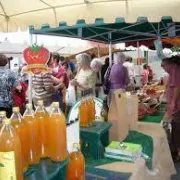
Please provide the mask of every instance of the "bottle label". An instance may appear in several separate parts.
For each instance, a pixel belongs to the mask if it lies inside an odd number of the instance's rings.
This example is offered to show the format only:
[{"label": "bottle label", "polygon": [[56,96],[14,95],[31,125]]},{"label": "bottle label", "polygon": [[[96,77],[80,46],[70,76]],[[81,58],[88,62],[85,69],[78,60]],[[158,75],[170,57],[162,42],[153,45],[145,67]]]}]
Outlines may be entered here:
[{"label": "bottle label", "polygon": [[14,151],[9,151],[11,152],[0,152],[0,180],[17,180],[16,178],[16,174],[15,159],[15,155]]}]

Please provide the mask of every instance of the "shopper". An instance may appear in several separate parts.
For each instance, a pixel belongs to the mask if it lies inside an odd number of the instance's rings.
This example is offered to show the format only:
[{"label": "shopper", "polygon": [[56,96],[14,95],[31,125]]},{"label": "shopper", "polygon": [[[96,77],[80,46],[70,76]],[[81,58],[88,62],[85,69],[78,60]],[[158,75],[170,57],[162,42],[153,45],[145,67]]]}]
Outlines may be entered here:
[{"label": "shopper", "polygon": [[167,73],[169,74],[168,81],[166,89],[167,109],[164,119],[171,121],[172,125],[171,139],[171,143],[173,159],[176,161],[176,160],[180,160],[180,137],[179,139],[180,133],[180,57],[178,56],[174,56],[172,57],[163,59],[162,64],[162,66]]},{"label": "shopper", "polygon": [[148,79],[149,75],[148,66],[149,65],[145,64],[143,66],[142,76],[141,74],[142,77],[141,82],[142,82],[142,86],[144,86],[148,84]]},{"label": "shopper", "polygon": [[105,63],[102,67],[101,72],[101,78],[103,84],[104,81],[104,77],[107,70],[109,66],[109,57],[105,59]]},{"label": "shopper", "polygon": [[126,60],[126,56],[122,53],[118,52],[119,53],[114,54],[114,64],[112,65],[109,79],[110,79],[110,91],[112,92],[117,89],[121,89],[125,90],[128,85],[129,85],[130,81],[128,72],[127,68],[123,66],[123,64],[125,61]]},{"label": "shopper", "polygon": [[96,77],[96,72],[93,71],[90,66],[91,60],[90,56],[88,54],[84,53],[76,56],[77,62],[79,69],[79,70],[75,78],[71,82],[71,84],[77,87],[77,95],[79,99],[81,96],[81,92],[90,89],[95,89],[96,82],[97,76]]},{"label": "shopper", "polygon": [[102,84],[101,73],[101,69],[103,65],[102,60],[98,58],[94,58],[91,62],[90,67],[91,65],[92,70],[96,72],[97,78],[96,83],[96,87],[95,91],[96,93],[96,97],[101,97],[103,92]]},{"label": "shopper", "polygon": [[16,74],[9,69],[8,69],[6,65],[8,64],[8,60],[6,56],[4,54],[0,54],[0,111],[6,111],[7,115],[7,116],[9,119],[12,113],[12,108],[14,104],[13,100],[12,91],[14,87],[17,91],[21,92],[22,88],[19,82],[18,83],[18,78],[17,74]]},{"label": "shopper", "polygon": [[148,82],[151,83],[152,83],[153,77],[153,71],[151,67],[150,66],[150,65],[147,66],[148,68],[149,73],[148,78]]},{"label": "shopper", "polygon": [[135,69],[133,61],[132,63],[132,58],[131,57],[127,57],[126,61],[123,63],[123,67],[124,66],[127,68],[129,76],[131,83],[131,85],[135,85],[136,84],[135,77]]}]

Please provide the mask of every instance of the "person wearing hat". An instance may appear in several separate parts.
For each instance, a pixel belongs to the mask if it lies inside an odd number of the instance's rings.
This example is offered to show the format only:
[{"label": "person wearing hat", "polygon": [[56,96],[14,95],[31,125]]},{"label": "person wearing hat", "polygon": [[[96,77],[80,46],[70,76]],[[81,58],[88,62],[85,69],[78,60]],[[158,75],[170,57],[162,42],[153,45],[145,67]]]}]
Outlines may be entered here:
[{"label": "person wearing hat", "polygon": [[14,88],[18,91],[20,92],[22,89],[22,88],[18,80],[18,77],[14,72],[7,68],[8,60],[8,59],[4,54],[0,53],[0,85],[1,83],[0,90],[0,111],[6,111],[8,119],[11,116],[12,112],[12,108],[14,104],[13,99],[12,91]]}]

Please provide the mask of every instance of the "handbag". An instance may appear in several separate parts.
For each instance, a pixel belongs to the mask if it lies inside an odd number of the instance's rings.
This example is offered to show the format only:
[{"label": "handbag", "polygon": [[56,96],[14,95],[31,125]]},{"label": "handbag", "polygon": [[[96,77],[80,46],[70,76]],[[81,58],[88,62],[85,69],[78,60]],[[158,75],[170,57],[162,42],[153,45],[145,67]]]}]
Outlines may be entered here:
[{"label": "handbag", "polygon": [[104,76],[104,78],[103,89],[105,94],[109,94],[110,88],[110,74],[112,66],[109,66]]}]

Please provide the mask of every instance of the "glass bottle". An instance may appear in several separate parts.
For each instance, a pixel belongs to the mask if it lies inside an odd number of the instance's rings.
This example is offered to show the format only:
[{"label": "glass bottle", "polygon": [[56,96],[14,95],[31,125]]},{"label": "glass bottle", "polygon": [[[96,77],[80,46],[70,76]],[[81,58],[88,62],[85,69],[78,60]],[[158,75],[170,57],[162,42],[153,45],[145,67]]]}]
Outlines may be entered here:
[{"label": "glass bottle", "polygon": [[84,157],[81,151],[80,150],[80,145],[78,143],[74,143],[73,146],[73,150],[70,154],[70,161],[67,167],[67,180],[85,180],[85,162]]},{"label": "glass bottle", "polygon": [[49,155],[51,159],[52,160],[56,162],[60,162],[65,160],[68,156],[67,147],[66,128],[66,120],[65,116],[62,112],[59,107],[59,103],[58,102],[54,102],[52,106],[52,110],[50,114],[48,129],[49,147],[48,149]]},{"label": "glass bottle", "polygon": [[11,117],[11,123],[14,128],[15,129],[17,134],[19,135],[21,143],[22,162],[23,171],[26,171],[28,167],[29,163],[29,158],[28,154],[30,146],[29,145],[29,140],[28,142],[29,137],[27,136],[29,136],[28,129],[26,125],[23,120],[22,116],[21,116],[19,107],[14,107],[13,109],[13,113]]},{"label": "glass bottle", "polygon": [[84,92],[82,92],[82,98],[81,103],[79,107],[79,111],[80,125],[82,127],[89,127],[89,122],[88,111],[88,107],[86,103],[86,98],[85,97],[86,93]]},{"label": "glass bottle", "polygon": [[7,119],[5,116],[2,121],[3,126],[2,127],[0,131],[0,179],[3,180],[12,180],[10,179],[17,180],[23,180],[22,164],[21,145],[20,139],[18,135],[14,129],[12,128],[10,119]]},{"label": "glass bottle", "polygon": [[95,121],[95,116],[96,112],[95,109],[95,103],[93,93],[93,89],[90,90],[90,95],[91,109],[91,122],[94,123]]},{"label": "glass bottle", "polygon": [[28,139],[29,145],[29,154],[28,152],[29,159],[29,163],[30,165],[39,163],[41,156],[41,150],[39,145],[38,136],[39,131],[38,130],[38,124],[36,120],[35,122],[35,117],[34,115],[35,113],[33,109],[32,108],[32,104],[26,104],[26,110],[23,116],[24,121],[27,127],[29,134],[29,141]]},{"label": "glass bottle", "polygon": [[103,106],[101,112],[101,116],[102,116],[104,121],[107,122],[108,120],[108,108],[107,99],[104,99],[103,102]]},{"label": "glass bottle", "polygon": [[47,138],[48,125],[49,119],[48,114],[45,109],[43,101],[39,100],[37,103],[38,106],[37,107],[35,113],[35,120],[37,121],[38,127],[38,135],[39,141],[41,148],[40,146],[41,152],[41,158],[45,158],[48,157],[48,136]]}]

